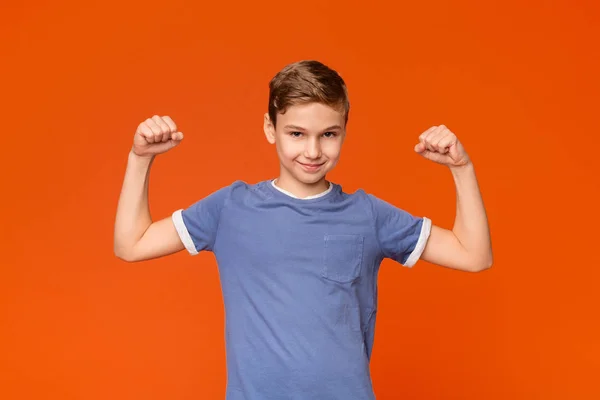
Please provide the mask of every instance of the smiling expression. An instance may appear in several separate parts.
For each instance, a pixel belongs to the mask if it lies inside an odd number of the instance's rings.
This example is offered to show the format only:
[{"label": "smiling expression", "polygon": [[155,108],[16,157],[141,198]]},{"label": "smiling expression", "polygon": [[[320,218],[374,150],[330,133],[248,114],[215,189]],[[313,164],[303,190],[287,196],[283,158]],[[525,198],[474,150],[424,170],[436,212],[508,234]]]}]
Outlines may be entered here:
[{"label": "smiling expression", "polygon": [[275,144],[280,164],[280,177],[278,181],[278,186],[287,186],[291,188],[305,187],[309,186],[319,190],[326,188],[325,175],[334,168],[340,157],[341,149],[345,136],[345,118],[341,112],[324,104],[316,102],[302,104],[297,104],[289,107],[284,114],[277,114],[276,128],[271,122],[267,114],[265,114],[264,128],[267,139],[271,144]]}]

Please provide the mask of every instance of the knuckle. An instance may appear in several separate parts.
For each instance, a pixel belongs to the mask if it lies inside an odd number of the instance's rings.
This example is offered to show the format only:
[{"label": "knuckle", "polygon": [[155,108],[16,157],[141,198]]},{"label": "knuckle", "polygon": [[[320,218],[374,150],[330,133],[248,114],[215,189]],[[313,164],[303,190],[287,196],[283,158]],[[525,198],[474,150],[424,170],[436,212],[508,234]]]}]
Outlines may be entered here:
[{"label": "knuckle", "polygon": [[164,116],[163,119],[166,124],[170,127],[172,131],[176,131],[176,125],[172,119],[168,116]]}]

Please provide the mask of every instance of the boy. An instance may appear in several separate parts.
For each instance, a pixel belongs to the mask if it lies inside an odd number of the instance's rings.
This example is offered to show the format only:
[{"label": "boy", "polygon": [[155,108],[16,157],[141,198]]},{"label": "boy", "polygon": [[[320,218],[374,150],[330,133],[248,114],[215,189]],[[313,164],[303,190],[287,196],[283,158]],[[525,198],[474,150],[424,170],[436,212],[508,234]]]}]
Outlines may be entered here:
[{"label": "boy", "polygon": [[492,253],[486,216],[471,161],[454,134],[443,125],[431,127],[420,136],[415,151],[428,159],[447,166],[451,169],[457,188],[457,214],[453,231],[432,225],[429,219],[414,216],[361,190],[351,194],[344,193],[340,185],[326,180],[326,174],[337,164],[345,136],[349,105],[345,83],[336,72],[316,61],[303,61],[286,66],[270,82],[269,106],[264,118],[264,130],[268,141],[275,146],[280,163],[279,178],[252,184],[238,181],[215,192],[187,208],[175,211],[170,217],[152,223],[148,208],[148,176],[153,157],[181,143],[183,136],[169,117],[154,116],[139,125],[130,154],[115,223],[115,254],[124,261],[134,262],[163,256],[185,249],[193,255],[203,250],[214,252],[218,265],[226,314],[227,381],[226,396],[227,400],[316,399],[364,400],[374,399],[369,370],[377,307],[377,276],[380,263],[386,256],[410,268],[420,259],[446,267],[473,272],[484,270],[492,265]]}]

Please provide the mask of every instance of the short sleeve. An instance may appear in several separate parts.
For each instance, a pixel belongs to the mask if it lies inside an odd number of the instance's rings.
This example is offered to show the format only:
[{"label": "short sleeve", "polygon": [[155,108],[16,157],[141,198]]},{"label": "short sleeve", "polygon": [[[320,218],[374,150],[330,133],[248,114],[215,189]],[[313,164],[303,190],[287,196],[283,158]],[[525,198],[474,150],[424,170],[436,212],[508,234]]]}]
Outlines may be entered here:
[{"label": "short sleeve", "polygon": [[191,255],[196,255],[203,250],[212,251],[216,237],[221,213],[230,191],[229,186],[216,191],[185,209],[176,210],[172,215],[172,219],[176,229],[185,247]]},{"label": "short sleeve", "polygon": [[412,267],[419,259],[425,247],[431,231],[431,220],[425,217],[416,217],[405,211],[372,195],[368,195],[372,208],[375,220],[375,228],[378,241],[384,256],[394,260],[407,267]]}]

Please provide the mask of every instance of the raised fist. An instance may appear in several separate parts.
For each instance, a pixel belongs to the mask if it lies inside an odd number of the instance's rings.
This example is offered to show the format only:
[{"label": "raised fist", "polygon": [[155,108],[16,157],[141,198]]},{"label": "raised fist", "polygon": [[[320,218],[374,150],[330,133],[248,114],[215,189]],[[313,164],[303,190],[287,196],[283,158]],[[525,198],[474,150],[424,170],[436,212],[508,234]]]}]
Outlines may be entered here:
[{"label": "raised fist", "polygon": [[177,127],[173,120],[168,116],[159,117],[161,116],[154,115],[152,118],[148,118],[143,122],[139,124],[135,133],[132,150],[136,155],[144,157],[151,157],[165,152],[178,145],[183,138],[183,133],[177,131]]},{"label": "raised fist", "polygon": [[470,159],[461,143],[453,132],[448,129],[445,125],[440,125],[431,127],[419,136],[419,142],[415,145],[414,150],[425,158],[451,168],[464,166],[470,163]]}]

